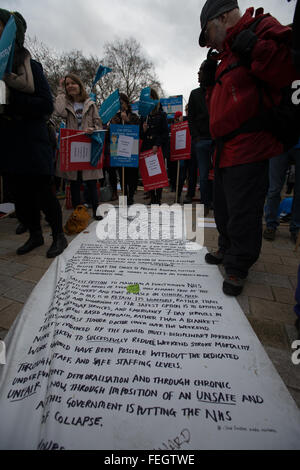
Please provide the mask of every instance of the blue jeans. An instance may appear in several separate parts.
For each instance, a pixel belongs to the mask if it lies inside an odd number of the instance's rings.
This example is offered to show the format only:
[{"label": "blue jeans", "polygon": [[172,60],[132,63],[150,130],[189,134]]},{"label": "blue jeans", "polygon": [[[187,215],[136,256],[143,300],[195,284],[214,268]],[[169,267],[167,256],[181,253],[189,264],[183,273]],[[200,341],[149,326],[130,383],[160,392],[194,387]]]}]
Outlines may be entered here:
[{"label": "blue jeans", "polygon": [[192,197],[195,195],[196,181],[195,177],[193,178],[197,173],[197,169],[199,168],[200,178],[200,187],[201,199],[202,203],[206,206],[210,206],[212,200],[211,187],[208,178],[209,171],[211,163],[211,156],[212,140],[201,140],[192,142],[192,157],[194,165],[191,169],[189,183],[188,196]]},{"label": "blue jeans", "polygon": [[265,209],[265,218],[267,227],[272,228],[276,230],[279,225],[279,218],[278,211],[281,200],[281,192],[286,178],[286,174],[290,156],[295,160],[295,181],[293,205],[292,212],[292,216],[290,224],[290,232],[298,232],[300,228],[300,149],[291,149],[291,150],[281,155],[271,158],[269,164],[269,186]]}]

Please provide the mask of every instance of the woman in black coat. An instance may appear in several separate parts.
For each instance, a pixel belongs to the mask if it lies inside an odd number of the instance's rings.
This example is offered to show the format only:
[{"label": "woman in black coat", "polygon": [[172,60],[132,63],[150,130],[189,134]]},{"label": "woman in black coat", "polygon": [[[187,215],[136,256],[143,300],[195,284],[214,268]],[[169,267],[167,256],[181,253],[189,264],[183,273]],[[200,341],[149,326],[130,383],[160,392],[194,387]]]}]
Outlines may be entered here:
[{"label": "woman in black coat", "polygon": [[[161,147],[164,158],[167,158],[167,148],[169,136],[167,117],[166,113],[164,112],[160,103],[159,103],[155,109],[151,112],[147,118],[142,118],[140,132],[140,137],[142,141],[141,152],[153,149],[153,153],[157,153],[159,147]],[[150,191],[151,199],[151,204],[161,204],[162,188],[154,190]],[[151,89],[150,95],[153,100],[159,100],[157,93],[154,89]]]},{"label": "woman in black coat", "polygon": [[[18,12],[13,12],[17,28],[13,69],[11,74],[4,75],[4,79],[9,91],[9,104],[5,106],[4,114],[0,114],[0,133],[1,149],[0,172],[9,179],[15,199],[16,212],[21,223],[29,229],[30,236],[27,242],[17,250],[17,254],[22,255],[27,253],[44,243],[40,222],[40,209],[44,212],[52,230],[53,242],[47,253],[47,257],[52,258],[60,254],[68,244],[63,233],[61,207],[52,190],[53,162],[53,152],[47,125],[47,121],[53,111],[53,101],[48,83],[43,73],[42,67],[38,62],[31,60],[29,52],[23,47],[26,28],[26,23],[24,19]],[[0,9],[0,27],[6,24],[12,14],[6,10]]]},{"label": "woman in black coat", "polygon": [[[120,97],[121,111],[115,115],[111,121],[111,124],[139,125],[140,121],[139,117],[134,113],[132,111],[131,107],[130,102],[126,94],[120,92]],[[128,197],[127,203],[128,207],[134,204],[134,195],[137,188],[138,182],[138,168],[130,167],[125,167],[124,170],[124,195]],[[123,186],[122,169],[118,167],[119,176],[121,185],[123,191]]]}]

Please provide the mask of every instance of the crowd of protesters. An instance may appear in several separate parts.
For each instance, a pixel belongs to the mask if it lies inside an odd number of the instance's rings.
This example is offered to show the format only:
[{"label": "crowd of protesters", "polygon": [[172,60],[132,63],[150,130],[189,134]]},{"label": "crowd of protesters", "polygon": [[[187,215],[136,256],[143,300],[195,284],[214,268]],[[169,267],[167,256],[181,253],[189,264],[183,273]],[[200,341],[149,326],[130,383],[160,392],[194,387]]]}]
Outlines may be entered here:
[{"label": "crowd of protesters", "polygon": [[[206,254],[207,264],[223,264],[225,271],[223,290],[226,295],[236,296],[242,293],[250,268],[259,258],[263,239],[274,241],[279,223],[279,206],[288,168],[291,164],[295,165],[294,193],[290,225],[291,240],[296,244],[300,227],[300,189],[299,148],[284,132],[284,127],[276,114],[284,95],[283,90],[289,89],[298,76],[299,53],[295,31],[300,6],[296,7],[293,39],[291,27],[282,25],[272,16],[260,9],[248,8],[242,16],[237,0],[207,0],[200,14],[201,33],[199,39],[199,46],[209,48],[207,58],[200,66],[198,74],[199,87],[191,92],[185,118],[180,111],[175,114],[175,123],[187,119],[191,137],[191,159],[180,163],[178,194],[180,199],[185,181],[189,184],[184,203],[193,203],[199,173],[200,193],[206,216],[212,207],[219,235],[218,251]],[[13,72],[4,78],[10,93],[9,104],[0,116],[0,135],[3,153],[11,157],[1,159],[1,173],[8,183],[15,202],[17,218],[29,231],[29,240],[17,250],[18,255],[25,254],[44,243],[40,222],[40,210],[44,212],[52,230],[53,243],[47,253],[48,258],[61,253],[67,245],[62,226],[61,207],[53,191],[52,178],[54,174],[53,159],[47,122],[53,112],[64,120],[67,128],[78,129],[90,133],[103,128],[96,105],[88,95],[80,77],[70,73],[62,79],[54,104],[50,89],[40,64],[31,59],[24,45],[26,23],[21,14],[14,12],[17,30]],[[155,90],[151,88],[151,98],[159,103],[147,118],[140,118],[132,111],[128,96],[120,94],[121,109],[111,121],[112,124],[132,124],[140,126],[141,152],[151,150],[156,154],[160,146],[167,165],[171,190],[175,190],[176,183],[175,168],[170,159],[170,148],[168,120]],[[102,170],[84,170],[61,175],[70,183],[72,204],[75,209],[81,202],[80,189],[84,182],[95,219],[98,204],[97,181],[103,178]],[[128,205],[133,204],[139,177],[138,168],[126,168],[124,176],[118,174],[123,193],[128,197]],[[109,166],[109,137],[106,147],[106,169],[112,189],[111,201],[117,199],[117,170]],[[162,200],[162,187],[149,192],[150,204],[160,204]],[[11,14],[6,10],[0,9],[0,36]],[[262,222],[265,211],[266,228],[263,233]],[[213,183],[209,176],[213,167]]]}]

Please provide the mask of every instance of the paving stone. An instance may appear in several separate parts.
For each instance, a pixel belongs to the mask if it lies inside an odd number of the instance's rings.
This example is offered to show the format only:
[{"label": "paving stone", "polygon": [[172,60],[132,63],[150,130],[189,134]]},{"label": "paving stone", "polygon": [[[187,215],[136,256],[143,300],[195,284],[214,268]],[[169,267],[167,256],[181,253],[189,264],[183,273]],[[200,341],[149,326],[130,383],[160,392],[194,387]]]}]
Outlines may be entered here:
[{"label": "paving stone", "polygon": [[[264,254],[269,255],[280,256],[280,252],[279,254],[278,252],[275,247],[274,247],[272,242],[264,242],[263,240],[262,245],[261,256]],[[281,253],[284,255],[286,255],[286,253]]]},{"label": "paving stone", "polygon": [[268,320],[272,320],[276,322],[285,323],[291,325],[293,325],[295,321],[295,315],[292,306],[284,304],[277,302],[250,297],[249,300],[250,308],[250,312],[256,317],[260,319]]},{"label": "paving stone", "polygon": [[2,297],[0,297],[0,313],[2,309],[4,309],[9,306],[12,302],[12,300]]},{"label": "paving stone", "polygon": [[39,281],[45,273],[46,269],[36,268],[37,267],[32,267],[28,269],[27,269],[21,273],[15,276],[15,278],[20,279],[27,281],[35,282],[39,282]]},{"label": "paving stone", "polygon": [[[46,258],[47,245],[43,245],[43,246],[36,249],[31,252],[21,256],[17,255],[15,251],[9,251],[4,255],[0,255],[0,259],[2,259],[10,262],[17,263],[28,266],[39,267],[44,268],[49,266],[53,260]],[[40,254],[38,254],[37,250],[40,250]],[[50,241],[49,244],[50,247]]]},{"label": "paving stone", "polygon": [[4,329],[9,330],[18,314],[19,314],[23,306],[23,303],[17,302],[12,302],[8,307],[0,311],[0,328]]},{"label": "paving stone", "polygon": [[[2,257],[4,255],[8,255],[8,254],[12,253],[12,249],[7,247],[4,247],[0,246],[0,256]],[[14,251],[15,253],[15,250]]]},{"label": "paving stone", "polygon": [[295,304],[295,290],[286,288],[278,287],[273,286],[272,288],[275,298],[276,301],[293,305]]},{"label": "paving stone", "polygon": [[12,240],[11,238],[7,239],[3,238],[1,240],[1,246],[2,248],[6,248],[15,249],[18,245],[18,241],[16,240]]},{"label": "paving stone", "polygon": [[42,269],[47,270],[52,263],[54,261],[51,259],[49,259],[44,256],[37,255],[33,255],[26,260],[26,265],[29,266]]},{"label": "paving stone", "polygon": [[246,282],[245,286],[243,290],[243,295],[251,297],[255,297],[263,299],[272,300],[274,300],[274,295],[273,297],[272,289],[268,286],[261,284],[257,284],[250,282]]},{"label": "paving stone", "polygon": [[15,285],[15,287],[9,289],[3,294],[4,296],[5,297],[15,301],[24,303],[27,299],[35,286],[35,284],[31,282],[14,279],[11,280],[19,283]]},{"label": "paving stone", "polygon": [[272,263],[265,263],[266,271],[267,273],[284,275],[289,276],[289,275],[293,276],[297,274],[297,266],[292,266],[280,264]]},{"label": "paving stone", "polygon": [[289,276],[289,280],[291,284],[293,289],[294,289],[294,293],[295,292],[297,285],[297,277],[293,276]]},{"label": "paving stone", "polygon": [[255,317],[249,316],[248,320],[260,341],[264,346],[266,346],[281,349],[289,349],[290,345],[287,336],[284,324],[269,320],[261,319]]},{"label": "paving stone", "polygon": [[262,262],[259,261],[257,262],[251,267],[251,271],[261,272],[265,272],[265,264]]},{"label": "paving stone", "polygon": [[287,387],[290,387],[300,392],[300,365],[294,365],[291,359],[292,357],[293,350],[288,351],[284,351],[274,348],[266,347],[265,349],[270,358]]},{"label": "paving stone", "polygon": [[291,257],[281,256],[282,263],[285,265],[290,266],[294,266],[298,267],[300,262],[300,260],[299,259],[295,257]]},{"label": "paving stone", "polygon": [[2,274],[0,276],[0,290],[2,287],[3,291],[3,292],[7,292],[8,290],[15,289],[22,287],[22,285],[27,284],[23,281],[10,276],[6,276]]},{"label": "paving stone", "polygon": [[[291,345],[294,341],[298,339],[298,332],[295,326],[289,325],[284,325],[285,327],[286,332],[288,340],[288,343],[291,347]],[[296,316],[295,317],[296,319]]]},{"label": "paving stone", "polygon": [[7,261],[0,260],[0,274],[2,274],[8,276],[14,276],[26,270],[27,268],[27,266],[22,264],[9,262]]},{"label": "paving stone", "polygon": [[255,283],[262,284],[269,286],[273,286],[289,288],[291,287],[288,277],[280,274],[274,274],[261,272],[257,272],[250,270],[248,277],[248,281]]},{"label": "paving stone", "polygon": [[283,264],[282,258],[278,255],[268,254],[262,254],[258,260],[264,263],[274,263]]}]

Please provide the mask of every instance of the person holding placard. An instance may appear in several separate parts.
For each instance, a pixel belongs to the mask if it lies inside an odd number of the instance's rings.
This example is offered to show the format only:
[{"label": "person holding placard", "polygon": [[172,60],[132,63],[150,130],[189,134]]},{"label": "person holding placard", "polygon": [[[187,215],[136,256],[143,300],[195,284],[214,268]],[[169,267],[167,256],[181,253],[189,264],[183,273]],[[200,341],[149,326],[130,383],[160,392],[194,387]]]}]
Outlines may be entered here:
[{"label": "person holding placard", "polygon": [[[58,91],[58,95],[55,102],[55,115],[62,117],[66,122],[67,129],[82,130],[91,135],[94,131],[102,129],[102,123],[98,113],[97,107],[93,100],[89,97],[81,80],[77,75],[70,73],[60,80],[60,85]],[[86,184],[92,207],[94,219],[98,220],[96,213],[98,205],[97,180],[103,178],[103,174],[102,169],[75,171],[66,172],[63,176],[70,181],[71,196],[73,208],[76,208],[80,203],[80,188],[83,181]]]},{"label": "person holding placard", "polygon": [[[190,175],[191,159],[185,159],[177,162],[178,165],[180,166],[179,171],[178,186],[176,203],[180,201],[182,190],[188,174]],[[180,111],[176,111],[174,118],[174,124],[178,124],[188,120],[188,105],[187,104],[185,108],[186,114],[185,118]],[[185,146],[186,142],[186,132],[182,132],[182,146]],[[179,132],[176,135],[176,147],[180,146],[180,139],[177,139]]]},{"label": "person holding placard", "polygon": [[0,29],[0,38],[3,33],[4,27],[13,15],[17,27],[12,72],[5,75],[4,79],[9,90],[9,101],[0,117],[0,132],[1,150],[0,173],[6,175],[10,182],[15,201],[17,215],[21,223],[29,229],[30,236],[26,243],[17,250],[17,255],[23,255],[44,244],[40,221],[40,209],[44,212],[52,230],[53,242],[47,253],[47,258],[54,258],[64,251],[67,245],[67,241],[63,233],[61,207],[52,190],[53,166],[53,154],[47,124],[47,120],[53,112],[53,101],[49,85],[44,75],[41,64],[31,59],[29,53],[24,46],[25,34],[27,26],[25,20],[20,13],[0,9],[0,19],[2,27]]},{"label": "person holding placard", "polygon": [[[147,118],[142,118],[140,132],[140,137],[142,141],[141,152],[147,151],[152,149],[154,154],[158,152],[158,147],[161,147],[165,159],[168,143],[169,134],[167,116],[165,112],[164,112],[160,103],[158,103],[154,110],[149,114]],[[161,204],[162,188],[154,190],[150,190],[151,200],[150,204]],[[150,97],[154,100],[159,100],[157,92],[151,88]]]},{"label": "person holding placard", "polygon": [[[136,114],[132,112],[131,106],[128,98],[126,94],[120,92],[120,97],[121,111],[117,113],[111,121],[112,124],[135,125],[139,125],[139,118]],[[137,187],[138,179],[138,168],[130,167],[125,167],[124,170],[124,195],[128,197],[127,205],[129,206],[134,204],[134,195]],[[121,185],[123,191],[123,185],[122,168],[118,168]]]}]

